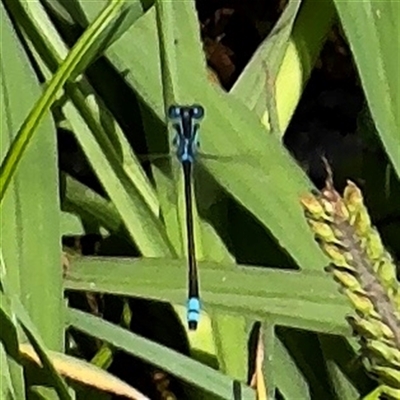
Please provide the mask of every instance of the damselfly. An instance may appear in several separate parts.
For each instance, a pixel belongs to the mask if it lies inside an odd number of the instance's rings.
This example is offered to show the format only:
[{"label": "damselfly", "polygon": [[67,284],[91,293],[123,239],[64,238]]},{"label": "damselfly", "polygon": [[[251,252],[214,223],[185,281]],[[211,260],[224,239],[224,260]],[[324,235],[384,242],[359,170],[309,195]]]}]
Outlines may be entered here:
[{"label": "damselfly", "polygon": [[[204,108],[200,105],[173,105],[168,108],[168,117],[172,124],[175,134],[172,143],[175,148],[175,155],[182,168],[183,174],[185,214],[187,245],[188,283],[187,314],[188,326],[190,330],[196,330],[199,321],[201,305],[199,290],[199,280],[196,259],[196,252],[194,228],[193,213],[193,201],[192,197],[193,185],[193,167],[198,159],[202,159],[218,161],[229,161],[236,160],[237,156],[212,155],[199,152],[199,134],[200,122],[204,115]],[[170,158],[169,154],[159,154],[145,159],[151,159]]]},{"label": "damselfly", "polygon": [[193,163],[195,162],[199,145],[198,135],[200,126],[199,121],[204,117],[204,108],[199,105],[184,106],[172,105],[168,111],[168,116],[176,133],[172,144],[176,147],[176,156],[182,167],[184,179],[184,183],[186,214],[187,245],[188,263],[188,287],[187,314],[188,326],[190,330],[196,330],[198,324],[201,308],[199,290],[199,283],[196,259],[194,234],[193,219],[192,196],[192,175]]}]

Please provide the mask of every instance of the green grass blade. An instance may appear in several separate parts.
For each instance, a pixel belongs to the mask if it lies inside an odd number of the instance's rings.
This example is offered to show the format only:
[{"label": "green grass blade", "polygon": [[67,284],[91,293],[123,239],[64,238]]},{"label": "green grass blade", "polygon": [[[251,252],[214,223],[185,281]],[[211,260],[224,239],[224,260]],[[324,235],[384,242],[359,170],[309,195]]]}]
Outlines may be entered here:
[{"label": "green grass blade", "polygon": [[61,235],[64,236],[79,236],[84,235],[84,228],[82,224],[82,222],[78,216],[73,214],[73,213],[64,212],[60,212],[60,227]]},{"label": "green grass blade", "polygon": [[400,94],[399,61],[397,55],[399,51],[399,29],[398,18],[400,14],[400,4],[397,0],[383,1],[367,0],[360,2],[335,0],[335,4],[354,57],[371,112],[380,137],[395,169],[398,177],[400,176]]},{"label": "green grass blade", "polygon": [[[355,354],[351,353],[348,348],[344,347],[341,342],[341,338],[330,336],[320,335],[321,349],[325,359],[327,371],[332,385],[339,399],[356,398],[360,395],[359,391],[354,387],[354,382],[362,382],[364,377],[360,375],[354,364],[351,369],[349,367],[353,362]],[[356,373],[358,373],[357,379],[352,382],[351,378],[355,378]],[[349,375],[350,371],[354,376]]]},{"label": "green grass blade", "polygon": [[281,341],[279,339],[275,341],[274,362],[274,372],[275,382],[280,391],[286,399],[310,400],[312,399],[311,394],[309,391],[308,385],[301,371]]},{"label": "green grass blade", "polygon": [[[60,230],[59,222],[58,177],[56,169],[56,144],[54,127],[47,118],[40,128],[40,135],[23,159],[10,190],[1,203],[2,225],[1,245],[7,270],[8,284],[14,294],[20,296],[32,319],[49,347],[56,350],[63,347],[62,319],[60,314],[62,285]],[[1,120],[1,156],[2,160],[14,139],[16,131],[40,93],[39,85],[5,12],[1,12],[2,30],[1,78],[1,103],[6,105]],[[27,92],[21,97],[21,86]],[[43,292],[43,281],[49,286]]]},{"label": "green grass blade", "polygon": [[89,130],[77,109],[81,112],[86,113],[86,118],[89,118],[91,132],[102,129],[85,105],[85,99],[76,87],[73,93],[74,105],[68,102],[64,107],[65,114],[70,122],[80,144],[95,169],[102,184],[119,213],[133,241],[135,241],[143,254],[150,257],[156,257],[164,255],[172,255],[173,251],[160,220],[154,214],[147,205],[136,186],[132,185],[112,151],[106,155],[99,143]]},{"label": "green grass blade", "polygon": [[[250,110],[254,110],[260,118],[270,121],[267,127],[277,134],[280,130],[276,102],[275,85],[278,73],[288,46],[291,32],[299,9],[302,1],[293,0],[289,2],[284,11],[269,35],[259,47],[235,83],[230,92],[243,102]],[[268,109],[266,113],[266,105]]]},{"label": "green grass blade", "polygon": [[[233,383],[231,379],[221,373],[188,358],[170,349],[160,345],[117,326],[86,313],[72,309],[67,309],[67,323],[91,336],[95,333],[97,337],[131,354],[155,365],[177,377],[223,399],[232,399],[233,391]],[[255,393],[249,388],[242,385],[242,399],[255,399]]]},{"label": "green grass blade", "polygon": [[[198,262],[202,281],[202,297],[206,310],[222,310],[233,313],[245,314],[249,318],[265,319],[267,315],[275,320],[276,324],[336,334],[349,334],[349,329],[344,317],[350,312],[350,307],[343,296],[335,290],[335,285],[324,272],[308,272],[284,271],[247,267],[243,268],[233,265],[222,267],[209,262]],[[155,259],[130,259],[94,258],[84,257],[73,260],[65,282],[66,289],[111,293],[129,296],[136,296],[166,301],[179,304],[186,295],[186,278],[181,269],[182,260]],[[296,288],[293,292],[287,288]]]},{"label": "green grass blade", "polygon": [[18,321],[29,341],[39,357],[44,369],[45,369],[58,395],[61,400],[73,400],[68,391],[68,388],[64,381],[57,372],[46,353],[45,345],[23,306],[15,296],[12,300],[12,305]]},{"label": "green grass blade", "polygon": [[95,222],[109,231],[116,233],[122,230],[123,224],[121,218],[114,206],[110,202],[88,187],[68,175],[64,175],[66,186],[65,197],[63,203],[63,209],[72,213],[74,213],[87,220]]},{"label": "green grass blade", "polygon": [[[157,30],[160,47],[160,61],[163,89],[163,98],[166,109],[170,104],[191,104],[191,99],[187,98],[182,90],[180,66],[187,64],[188,60],[192,60],[193,73],[205,75],[205,62],[199,32],[198,20],[194,2],[177,3],[166,1],[155,2]],[[172,163],[173,178],[172,186],[156,173],[157,186],[161,192],[174,191],[175,203],[162,202],[163,214],[169,217],[167,221],[167,229],[172,237],[176,237],[176,232],[180,232],[180,249],[185,249],[181,254],[186,253],[186,233],[185,204],[183,188],[183,177],[181,169],[177,163]],[[201,230],[195,201],[193,202],[194,227],[196,242],[196,257],[202,260],[205,256],[210,260],[214,253],[209,246],[206,256],[202,247],[203,239],[218,245],[213,248],[220,250],[217,254],[224,253],[225,258],[229,254],[212,230]],[[193,32],[197,32],[197,35],[187,35],[181,28],[181,21],[185,21],[185,25]],[[172,143],[174,132],[170,129],[169,141]]]},{"label": "green grass blade", "polygon": [[9,368],[7,356],[2,342],[0,342],[0,363],[1,367],[0,374],[0,399],[9,400],[17,400],[14,387],[13,388],[13,383],[11,375],[11,372]]},{"label": "green grass blade", "polygon": [[[231,90],[233,94],[257,114],[267,128],[273,123],[275,131],[283,135],[297,106],[304,88],[313,68],[333,19],[335,11],[332,2],[321,2],[317,3],[306,0],[302,2],[295,0],[289,2],[278,22],[270,34],[259,47]],[[268,115],[275,103],[277,116]],[[297,11],[301,4],[300,12]]]},{"label": "green grass blade", "polygon": [[[276,382],[275,374],[275,370],[274,366],[276,361],[275,348],[277,340],[276,333],[275,331],[276,327],[274,320],[271,317],[268,321],[264,321],[260,327],[262,330],[263,351],[264,355],[263,368],[263,375],[267,388],[267,398],[273,398],[275,394]],[[252,323],[252,328],[254,325]]]},{"label": "green grass blade", "polygon": [[212,325],[212,330],[218,354],[219,366],[219,370],[236,379],[243,381],[247,381],[247,362],[248,354],[247,341],[246,322],[243,316],[228,314],[220,314],[212,315],[211,321]]},{"label": "green grass blade", "polygon": [[[188,98],[185,88],[185,82],[181,78],[181,69],[190,63],[193,76],[206,76],[205,71],[205,58],[200,37],[199,24],[194,1],[189,1],[182,3],[161,0],[155,2],[157,28],[159,39],[162,77],[163,81],[164,99],[166,106],[176,102],[179,104],[189,104],[190,98]],[[189,36],[187,32],[193,32]]]},{"label": "green grass blade", "polygon": [[[177,30],[174,19],[174,13],[177,3],[160,1],[155,2],[156,25],[157,37],[159,45],[159,61],[161,73],[163,108],[161,119],[165,124],[169,124],[166,116],[168,107],[173,104],[188,104],[187,99],[182,96],[179,74],[180,57],[180,53],[177,48],[178,43]],[[185,201],[183,195],[183,177],[180,166],[177,162],[171,163],[172,171],[172,184],[164,179],[159,173],[155,173],[157,187],[161,193],[171,193],[174,200],[172,203],[166,200],[165,196],[161,195],[163,213],[167,218],[167,229],[178,251],[176,252],[181,256],[187,253],[185,244],[187,244],[185,224]],[[195,202],[193,202],[194,227],[195,237],[198,239],[197,211]],[[169,143],[172,143],[174,133],[173,129],[169,129]],[[180,4],[181,10],[186,11],[190,2]],[[197,245],[197,255],[201,256],[202,252],[200,247]],[[177,231],[179,234],[179,245],[177,242]],[[199,239],[195,241],[199,244]]]},{"label": "green grass blade", "polygon": [[[200,35],[200,29],[194,2],[176,3],[168,1],[156,1],[157,29],[160,46],[160,60],[163,88],[163,96],[166,106],[173,104],[191,104],[191,100],[183,90],[185,82],[181,82],[181,68],[191,62],[192,73],[198,76],[205,76],[206,66]],[[196,202],[193,201],[194,226],[196,242],[196,258],[212,260],[229,259],[230,255],[217,234],[205,224],[201,224],[198,216]],[[174,162],[173,166],[174,180],[173,184],[176,195],[176,204],[164,203],[164,216],[174,212],[175,221],[179,221],[181,241],[186,236],[185,202],[183,192],[183,178],[181,169]],[[162,177],[157,182],[157,186],[162,192],[167,184]],[[171,231],[176,231],[176,222],[166,226]],[[171,143],[175,134],[171,128],[169,139]],[[186,239],[181,245],[186,251]],[[197,34],[187,35],[189,30]],[[184,26],[181,21],[185,21]]]},{"label": "green grass blade", "polygon": [[[271,135],[265,135],[265,131],[253,113],[246,109],[244,105],[232,98],[228,100],[224,94],[214,88],[208,87],[202,89],[198,87],[196,91],[199,95],[202,90],[203,103],[208,111],[207,117],[203,122],[202,148],[206,153],[219,155],[232,154],[237,156],[238,162],[223,162],[211,160],[204,160],[205,166],[217,181],[221,184],[273,234],[279,244],[287,250],[301,268],[319,270],[326,262],[325,257],[315,249],[316,244],[308,236],[304,235],[305,223],[300,214],[297,199],[309,184],[302,172],[279,142],[277,138]],[[288,235],[288,231],[294,234]]]},{"label": "green grass blade", "polygon": [[[1,327],[0,334],[1,370],[1,375],[0,380],[2,389],[6,390],[9,385],[8,391],[10,396],[14,395],[16,400],[24,398],[25,390],[25,385],[22,367],[18,363],[19,358],[17,330],[15,324],[15,320],[10,300],[12,295],[6,281],[5,277],[1,275],[0,282],[0,325]],[[5,269],[2,258],[0,268]]]},{"label": "green grass blade", "polygon": [[[82,68],[81,62],[83,57],[88,53],[103,40],[103,35],[110,22],[118,17],[125,2],[124,0],[113,0],[109,4],[85,32],[76,44],[49,83],[47,87],[19,129],[16,138],[13,142],[5,158],[2,163],[0,171],[0,180],[2,183],[0,187],[0,201],[2,201],[5,193],[15,171],[29,143],[32,139],[43,119],[56,99],[56,97],[67,80],[71,78],[78,68]],[[89,62],[86,57],[84,61]],[[92,53],[92,58],[96,55]]]},{"label": "green grass blade", "polygon": [[[95,101],[89,102],[89,98],[94,94],[92,88],[85,82],[74,84],[66,81],[65,90],[73,102],[74,107],[67,103],[64,109],[75,134],[90,163],[98,175],[101,182],[122,218],[133,241],[137,243],[143,254],[150,256],[159,256],[172,253],[159,220],[159,206],[152,187],[133,154],[128,142],[114,118],[97,97]],[[31,23],[29,27],[30,33],[34,32],[33,44],[49,69],[55,71],[59,60],[65,50],[61,40],[57,40],[58,34],[48,30],[42,32],[40,24]],[[47,21],[47,17],[41,9],[34,9],[34,20]],[[38,58],[38,63],[43,64],[42,60]]]},{"label": "green grass blade", "polygon": [[[77,23],[85,30],[89,25],[86,17],[81,9],[89,10],[94,20],[110,2],[110,0],[101,0],[94,2],[78,2],[80,1],[69,2],[61,1],[55,2],[51,0],[42,0],[41,3],[46,5],[46,10],[52,10],[52,18],[57,16],[58,22],[64,23],[67,18],[72,24]],[[143,13],[143,7],[140,0],[130,0],[127,4],[128,7],[124,8],[120,16],[110,24],[107,30],[107,35],[103,36],[103,40],[98,41],[91,52],[93,52],[100,56],[106,48],[118,40]],[[77,70],[76,74],[80,74],[93,60],[88,52],[88,60],[83,59],[81,64]],[[41,20],[37,20],[40,25]]]}]

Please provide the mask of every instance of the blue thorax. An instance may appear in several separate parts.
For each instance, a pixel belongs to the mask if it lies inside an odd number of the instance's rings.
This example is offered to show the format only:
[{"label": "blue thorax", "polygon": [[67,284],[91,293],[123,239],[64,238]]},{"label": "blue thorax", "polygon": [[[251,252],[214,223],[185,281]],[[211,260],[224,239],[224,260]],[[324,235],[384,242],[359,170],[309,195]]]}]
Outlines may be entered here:
[{"label": "blue thorax", "polygon": [[176,132],[176,135],[173,141],[173,143],[176,148],[176,156],[181,163],[194,163],[199,145],[198,137],[199,125],[198,121],[203,117],[204,113],[203,107],[198,105],[194,105],[192,106],[171,106],[169,109],[169,116],[173,122],[173,126]]}]

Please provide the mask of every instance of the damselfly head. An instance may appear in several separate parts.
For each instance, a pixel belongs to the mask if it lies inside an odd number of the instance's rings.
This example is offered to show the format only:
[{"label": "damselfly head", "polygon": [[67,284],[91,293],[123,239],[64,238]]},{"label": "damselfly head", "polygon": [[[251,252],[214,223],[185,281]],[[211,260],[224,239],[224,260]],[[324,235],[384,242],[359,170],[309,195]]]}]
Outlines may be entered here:
[{"label": "damselfly head", "polygon": [[171,105],[168,110],[168,117],[173,120],[185,117],[190,117],[196,119],[201,119],[204,115],[204,108],[200,105],[194,104],[196,105],[187,106]]}]

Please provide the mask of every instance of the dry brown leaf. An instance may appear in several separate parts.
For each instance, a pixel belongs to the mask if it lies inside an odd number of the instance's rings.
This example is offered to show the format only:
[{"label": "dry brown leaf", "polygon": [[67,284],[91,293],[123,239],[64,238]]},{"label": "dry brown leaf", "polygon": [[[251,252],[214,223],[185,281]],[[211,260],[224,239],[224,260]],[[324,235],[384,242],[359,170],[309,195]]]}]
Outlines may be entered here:
[{"label": "dry brown leaf", "polygon": [[267,400],[267,392],[263,374],[264,348],[262,334],[262,330],[260,327],[258,338],[256,354],[255,365],[255,371],[251,380],[250,386],[256,390],[257,400]]}]

